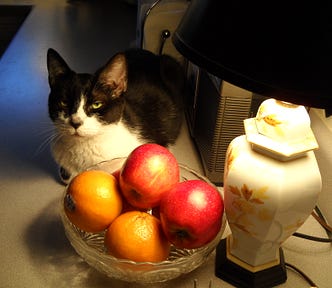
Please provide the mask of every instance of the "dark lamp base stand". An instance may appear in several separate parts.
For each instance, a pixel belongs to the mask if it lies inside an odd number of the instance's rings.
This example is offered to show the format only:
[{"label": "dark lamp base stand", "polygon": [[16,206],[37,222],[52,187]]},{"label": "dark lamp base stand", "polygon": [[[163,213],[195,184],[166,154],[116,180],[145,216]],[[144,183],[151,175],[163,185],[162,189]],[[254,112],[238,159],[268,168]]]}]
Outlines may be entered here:
[{"label": "dark lamp base stand", "polygon": [[217,277],[239,288],[266,288],[273,287],[280,284],[284,283],[287,279],[286,269],[285,265],[283,252],[280,247],[279,254],[280,260],[277,264],[272,266],[265,269],[259,270],[255,272],[249,270],[244,267],[249,265],[248,264],[240,265],[241,260],[237,259],[236,263],[231,260],[227,257],[227,239],[223,239],[218,245],[216,249],[216,254],[215,273]]}]

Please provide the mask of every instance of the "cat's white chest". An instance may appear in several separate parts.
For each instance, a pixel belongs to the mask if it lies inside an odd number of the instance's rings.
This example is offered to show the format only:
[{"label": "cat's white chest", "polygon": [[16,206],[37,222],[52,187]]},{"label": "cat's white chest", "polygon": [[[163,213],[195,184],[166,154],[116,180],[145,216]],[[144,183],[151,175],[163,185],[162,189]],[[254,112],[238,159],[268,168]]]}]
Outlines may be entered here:
[{"label": "cat's white chest", "polygon": [[100,130],[93,136],[85,137],[72,135],[63,137],[52,145],[52,150],[53,156],[58,164],[67,170],[70,174],[74,175],[87,168],[102,161],[112,159],[118,157],[126,157],[136,147],[144,143],[136,134],[130,131],[120,122],[116,124],[104,125],[98,128]]}]

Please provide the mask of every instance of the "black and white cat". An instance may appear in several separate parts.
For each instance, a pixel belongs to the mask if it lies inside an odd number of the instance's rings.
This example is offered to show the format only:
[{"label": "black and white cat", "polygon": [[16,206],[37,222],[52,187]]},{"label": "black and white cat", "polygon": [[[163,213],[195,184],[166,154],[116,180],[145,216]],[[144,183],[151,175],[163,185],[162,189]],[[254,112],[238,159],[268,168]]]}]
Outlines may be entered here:
[{"label": "black and white cat", "polygon": [[79,172],[99,162],[117,157],[127,156],[135,147],[144,143],[153,142],[168,147],[175,142],[179,134],[183,118],[182,103],[184,88],[184,75],[182,67],[176,60],[166,55],[159,56],[142,49],[131,49],[116,54],[106,64],[94,74],[75,73],[55,50],[50,48],[47,54],[47,63],[50,91],[48,103],[49,115],[54,124],[55,134],[51,146],[52,155],[60,168],[61,180],[66,183]]}]

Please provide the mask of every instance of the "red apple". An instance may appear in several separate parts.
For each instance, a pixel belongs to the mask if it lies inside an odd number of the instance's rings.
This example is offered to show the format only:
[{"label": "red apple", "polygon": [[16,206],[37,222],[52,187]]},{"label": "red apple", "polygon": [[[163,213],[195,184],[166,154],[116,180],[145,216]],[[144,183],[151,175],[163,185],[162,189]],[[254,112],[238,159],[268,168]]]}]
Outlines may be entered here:
[{"label": "red apple", "polygon": [[223,198],[217,188],[202,180],[188,180],[179,183],[164,196],[160,204],[160,217],[163,229],[169,241],[175,246],[179,248],[184,248],[191,249],[201,247],[214,239],[221,229],[224,206]]},{"label": "red apple", "polygon": [[146,212],[149,210],[145,209],[140,209],[131,205],[124,196],[121,190],[119,182],[120,180],[120,174],[121,168],[118,169],[111,173],[116,179],[118,183],[119,187],[119,191],[121,191],[122,205],[122,209],[121,213],[123,213],[131,211],[137,211],[137,210]]},{"label": "red apple", "polygon": [[129,154],[121,169],[120,176],[120,187],[123,194],[127,200],[132,206],[143,209],[148,209],[158,206],[163,195],[179,182],[180,177],[179,166],[175,157],[166,147],[152,143],[140,145]]}]

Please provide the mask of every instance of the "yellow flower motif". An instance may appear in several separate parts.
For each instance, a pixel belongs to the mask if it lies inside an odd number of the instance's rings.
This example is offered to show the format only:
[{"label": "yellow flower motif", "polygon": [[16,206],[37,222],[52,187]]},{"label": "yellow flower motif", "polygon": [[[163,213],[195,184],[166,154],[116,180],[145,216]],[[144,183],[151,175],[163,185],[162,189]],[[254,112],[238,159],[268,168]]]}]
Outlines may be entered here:
[{"label": "yellow flower motif", "polygon": [[251,215],[256,217],[262,221],[264,221],[272,219],[272,216],[268,209],[260,208],[263,203],[264,205],[264,200],[269,198],[266,194],[268,187],[262,187],[256,190],[250,189],[247,184],[243,184],[241,188],[231,185],[227,186],[227,191],[235,197],[232,200],[231,205],[227,212],[229,223],[232,227],[240,230],[251,235],[255,235],[254,231],[251,231],[254,226],[249,217]]},{"label": "yellow flower motif", "polygon": [[247,201],[251,198],[253,194],[253,190],[250,190],[245,183],[244,185],[243,183],[242,189],[241,187],[241,192],[243,196]]},{"label": "yellow flower motif", "polygon": [[233,200],[232,206],[236,208],[238,210],[242,211],[244,213],[253,214],[255,210],[254,206],[250,203],[240,198],[236,199]]},{"label": "yellow flower motif", "polygon": [[269,114],[271,115],[264,116],[262,119],[268,124],[275,127],[276,126],[280,125],[281,123],[282,125],[282,121],[281,121],[277,119],[277,115],[273,114]]},{"label": "yellow flower motif", "polygon": [[230,192],[238,197],[243,198],[247,201],[248,201],[255,204],[264,204],[264,199],[268,199],[268,198],[265,194],[267,190],[268,187],[263,187],[259,189],[255,190],[249,189],[247,185],[245,184],[244,183],[240,190],[237,186],[229,186],[229,190]]},{"label": "yellow flower motif", "polygon": [[257,214],[259,219],[263,221],[267,221],[272,219],[273,218],[269,210],[267,209],[260,209]]},{"label": "yellow flower motif", "polygon": [[253,200],[254,203],[256,200],[260,203],[257,204],[262,204],[264,203],[263,199],[264,200],[269,198],[266,194],[268,187],[264,186],[265,187],[262,187],[254,191],[254,196],[256,196],[252,199],[250,200]]},{"label": "yellow flower motif", "polygon": [[233,194],[239,197],[242,197],[240,190],[239,191],[238,187],[234,186],[229,186],[229,191]]},{"label": "yellow flower motif", "polygon": [[229,222],[234,222],[234,218],[235,220],[238,214],[238,212],[234,209],[227,209],[227,217]]},{"label": "yellow flower motif", "polygon": [[226,153],[225,172],[224,170],[225,177],[227,175],[229,170],[232,165],[234,160],[237,156],[238,154],[236,150],[232,145],[230,145],[227,150]]}]

